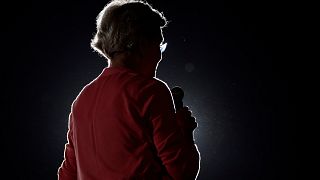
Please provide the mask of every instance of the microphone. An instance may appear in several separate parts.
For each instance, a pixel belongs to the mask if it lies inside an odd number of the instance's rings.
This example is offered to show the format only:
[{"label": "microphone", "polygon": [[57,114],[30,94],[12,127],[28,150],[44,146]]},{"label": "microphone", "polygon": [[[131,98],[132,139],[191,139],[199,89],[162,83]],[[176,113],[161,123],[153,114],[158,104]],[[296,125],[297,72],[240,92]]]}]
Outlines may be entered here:
[{"label": "microphone", "polygon": [[[191,116],[190,119],[184,119],[186,120],[181,123],[184,124],[180,127],[183,127],[185,134],[186,138],[190,140],[192,144],[193,142],[194,144],[193,130],[197,127],[197,123],[195,122],[195,118]],[[182,100],[184,96],[184,92],[182,88],[178,86],[176,86],[172,88],[171,91],[173,98],[175,106],[176,112],[181,109],[183,108],[183,102]],[[190,132],[192,133],[187,133]]]},{"label": "microphone", "polygon": [[173,98],[175,106],[176,111],[177,111],[183,107],[183,102],[182,100],[184,96],[184,92],[182,88],[178,86],[176,86],[172,88],[171,91]]}]

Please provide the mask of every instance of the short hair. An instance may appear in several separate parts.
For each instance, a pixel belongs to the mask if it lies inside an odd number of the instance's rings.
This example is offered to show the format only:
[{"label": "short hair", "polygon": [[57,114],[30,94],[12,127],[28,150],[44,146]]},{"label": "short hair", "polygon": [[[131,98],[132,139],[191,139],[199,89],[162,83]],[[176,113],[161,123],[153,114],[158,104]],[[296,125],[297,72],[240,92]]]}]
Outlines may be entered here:
[{"label": "short hair", "polygon": [[167,21],[163,14],[144,1],[138,0],[113,0],[108,3],[98,15],[96,21],[96,25],[97,31],[92,40],[90,46],[101,55],[111,60],[115,53],[129,51],[134,50],[139,43],[144,40],[149,40],[159,36],[159,29],[163,28],[167,25]]}]

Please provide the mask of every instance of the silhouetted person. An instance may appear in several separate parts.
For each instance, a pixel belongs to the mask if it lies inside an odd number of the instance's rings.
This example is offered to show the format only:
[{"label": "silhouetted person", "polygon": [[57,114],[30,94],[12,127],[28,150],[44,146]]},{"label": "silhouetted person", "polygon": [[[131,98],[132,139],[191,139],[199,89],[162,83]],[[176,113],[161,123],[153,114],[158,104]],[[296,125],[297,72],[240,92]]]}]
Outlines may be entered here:
[{"label": "silhouetted person", "polygon": [[189,109],[184,107],[176,112],[171,93],[166,83],[156,78],[156,68],[162,57],[162,47],[163,40],[162,29],[166,26],[167,22],[164,16],[145,2],[137,1],[111,1],[99,14],[97,18],[97,32],[92,40],[91,47],[108,60],[108,67],[104,68],[100,75],[83,88],[72,104],[70,113],[67,137],[68,141],[65,146],[64,160],[58,170],[58,180],[143,180],[172,179],[183,180],[196,179],[200,166],[200,155],[193,140],[193,130],[198,126]]}]

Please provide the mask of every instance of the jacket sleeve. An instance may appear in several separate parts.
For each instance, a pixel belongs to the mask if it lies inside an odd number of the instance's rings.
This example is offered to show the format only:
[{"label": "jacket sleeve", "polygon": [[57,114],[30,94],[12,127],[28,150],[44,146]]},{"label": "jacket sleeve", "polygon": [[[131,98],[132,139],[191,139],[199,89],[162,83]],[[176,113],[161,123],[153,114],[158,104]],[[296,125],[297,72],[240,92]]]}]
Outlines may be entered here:
[{"label": "jacket sleeve", "polygon": [[67,136],[67,143],[65,144],[64,155],[64,159],[58,170],[58,180],[76,180],[77,178],[77,170],[74,146],[73,141],[73,118],[72,113],[70,113],[69,118],[69,122]]},{"label": "jacket sleeve", "polygon": [[192,132],[190,132],[191,134],[187,136],[183,133],[176,120],[175,115],[175,111],[172,98],[171,92],[166,84],[161,84],[154,87],[148,96],[147,104],[146,107],[148,110],[153,130],[153,139],[158,155],[170,176],[175,180],[192,180],[196,179],[199,171],[200,165],[200,155],[198,151],[197,146],[194,144]]}]

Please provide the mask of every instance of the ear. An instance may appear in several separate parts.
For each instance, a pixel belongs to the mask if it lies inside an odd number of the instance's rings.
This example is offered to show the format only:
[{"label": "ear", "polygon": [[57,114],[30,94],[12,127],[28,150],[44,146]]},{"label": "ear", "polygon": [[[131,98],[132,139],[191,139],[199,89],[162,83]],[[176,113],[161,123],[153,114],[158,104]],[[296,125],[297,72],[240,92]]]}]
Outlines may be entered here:
[{"label": "ear", "polygon": [[144,58],[146,55],[147,50],[148,52],[147,48],[148,50],[148,45],[146,41],[144,40],[140,40],[137,44],[136,52],[138,57],[140,58]]}]

